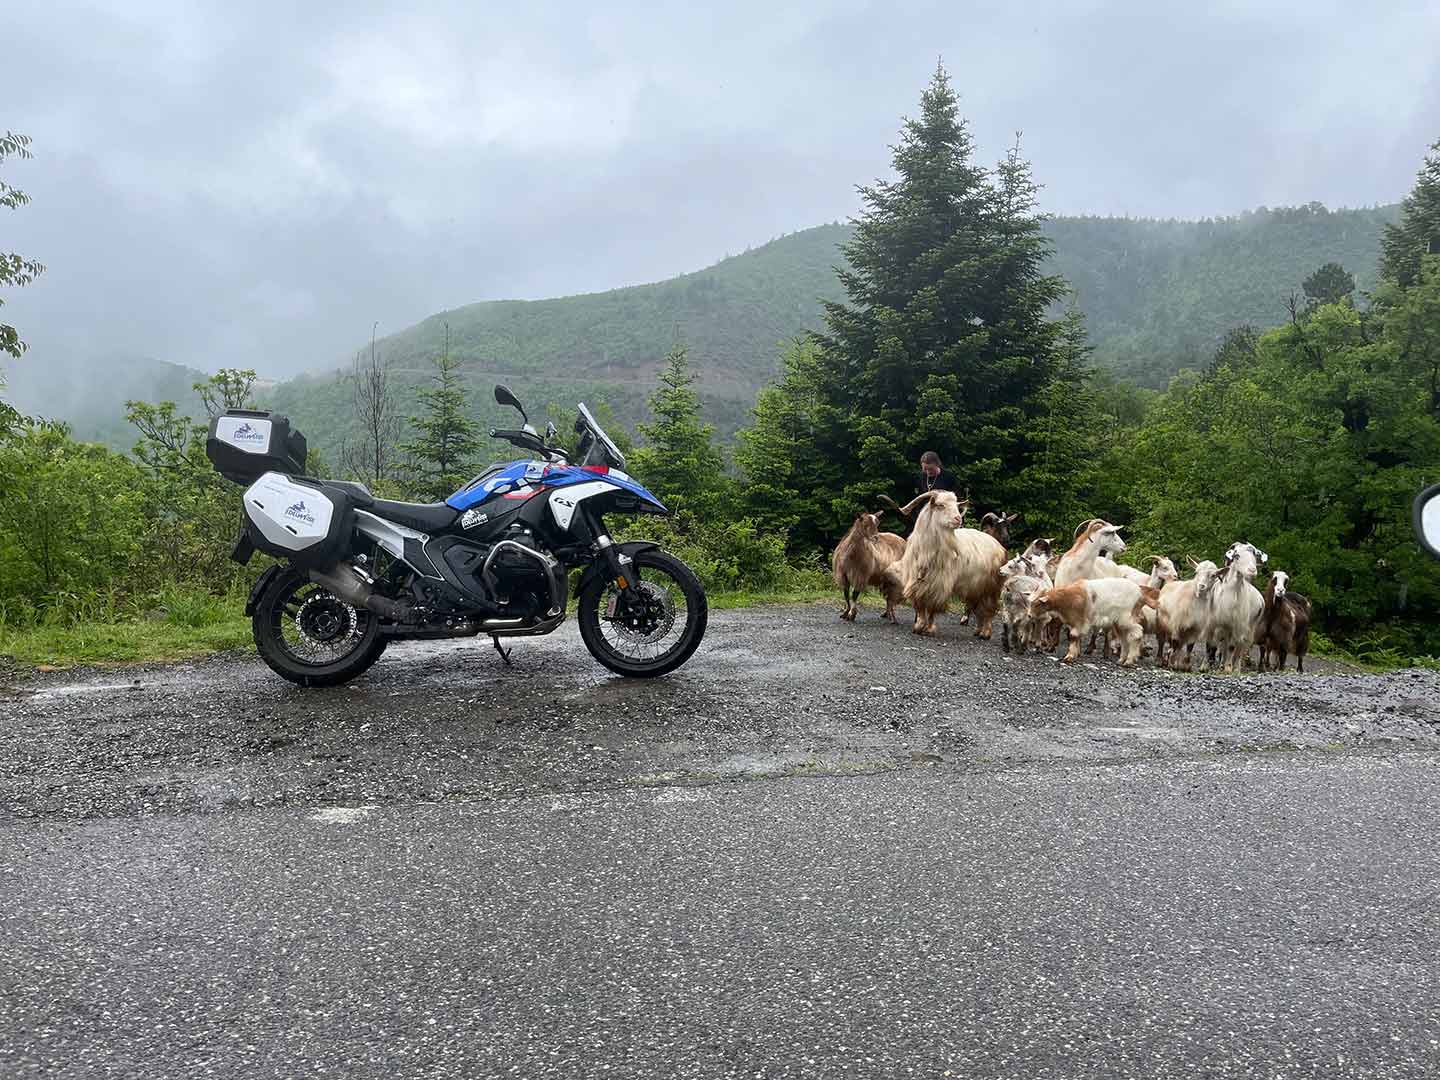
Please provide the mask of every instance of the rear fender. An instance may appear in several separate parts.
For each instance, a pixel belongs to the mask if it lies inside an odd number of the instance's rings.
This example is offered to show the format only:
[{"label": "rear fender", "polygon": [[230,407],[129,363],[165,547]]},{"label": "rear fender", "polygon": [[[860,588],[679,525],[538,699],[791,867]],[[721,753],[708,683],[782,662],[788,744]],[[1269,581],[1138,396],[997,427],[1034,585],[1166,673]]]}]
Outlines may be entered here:
[{"label": "rear fender", "polygon": [[[603,557],[597,559],[588,566],[583,573],[577,591],[577,595],[581,593],[598,578],[610,578],[610,568],[607,561]],[[652,549],[658,549],[661,545],[656,542],[640,540],[614,545],[613,550],[619,555],[632,559],[641,552]]]},{"label": "rear fender", "polygon": [[245,616],[253,616],[259,601],[259,597],[272,580],[283,568],[281,564],[277,563],[271,565],[265,569],[256,581],[251,590],[244,612]]}]

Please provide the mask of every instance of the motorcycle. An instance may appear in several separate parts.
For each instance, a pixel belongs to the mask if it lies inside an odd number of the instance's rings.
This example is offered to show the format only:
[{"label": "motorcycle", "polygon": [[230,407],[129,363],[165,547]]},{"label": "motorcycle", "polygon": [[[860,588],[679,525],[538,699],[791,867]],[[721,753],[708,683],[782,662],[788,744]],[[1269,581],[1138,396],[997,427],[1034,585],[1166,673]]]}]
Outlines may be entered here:
[{"label": "motorcycle", "polygon": [[553,422],[542,439],[512,391],[498,384],[494,400],[521,412],[520,429],[490,429],[489,434],[533,455],[489,467],[443,502],[420,504],[375,498],[364,484],[305,477],[306,440],[282,415],[232,409],[212,419],[205,449],[213,465],[225,477],[245,486],[241,527],[231,558],[245,565],[257,550],[284,560],[268,567],[253,585],[246,608],[258,652],[272,671],[301,686],[334,686],[351,680],[374,664],[392,641],[488,636],[508,666],[505,638],[549,634],[566,620],[571,571],[580,571],[575,593],[580,636],[596,661],[620,675],[655,678],[687,662],[703,639],[708,611],[704,588],[690,567],[652,541],[614,542],[604,520],[610,514],[670,514],[662,502],[624,471],[626,459],[582,402],[574,424],[578,442],[574,457],[557,445]]}]

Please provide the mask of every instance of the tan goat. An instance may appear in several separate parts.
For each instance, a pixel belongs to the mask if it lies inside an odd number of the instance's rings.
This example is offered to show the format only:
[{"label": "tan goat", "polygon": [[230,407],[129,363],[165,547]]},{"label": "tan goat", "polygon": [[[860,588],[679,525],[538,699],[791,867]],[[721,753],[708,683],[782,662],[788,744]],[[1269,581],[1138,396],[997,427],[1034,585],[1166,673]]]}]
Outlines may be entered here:
[{"label": "tan goat", "polygon": [[895,606],[902,597],[902,589],[886,571],[903,556],[906,546],[905,538],[879,530],[880,513],[860,512],[834,552],[832,563],[832,579],[842,590],[844,603],[841,618],[853,622],[858,614],[860,597],[868,586],[879,587],[885,598],[886,606],[883,618],[891,622],[896,622]]},{"label": "tan goat", "polygon": [[889,570],[900,582],[905,600],[915,608],[916,618],[913,629],[916,634],[934,634],[936,617],[956,598],[966,604],[976,620],[976,636],[987,640],[992,634],[992,621],[998,608],[1002,582],[998,571],[1007,559],[1005,548],[993,538],[978,530],[963,528],[964,509],[954,492],[930,491],[897,510],[907,517],[918,508],[915,527],[907,542],[903,558]]}]

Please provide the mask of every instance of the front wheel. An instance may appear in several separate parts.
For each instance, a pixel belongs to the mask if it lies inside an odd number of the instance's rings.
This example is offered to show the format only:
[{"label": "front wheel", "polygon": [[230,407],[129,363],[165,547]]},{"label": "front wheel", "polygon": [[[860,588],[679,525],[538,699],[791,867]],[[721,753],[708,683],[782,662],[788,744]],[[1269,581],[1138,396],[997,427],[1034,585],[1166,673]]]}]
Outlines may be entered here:
[{"label": "front wheel", "polygon": [[578,596],[578,620],[582,640],[598,662],[618,674],[636,677],[656,677],[674,670],[686,662],[701,642],[707,625],[708,607],[704,591],[695,573],[679,559],[661,549],[646,549],[632,556],[638,599],[628,600],[610,579],[594,578]]},{"label": "front wheel", "polygon": [[252,631],[259,655],[273,671],[292,682],[305,687],[335,686],[353,679],[374,664],[387,646],[375,614],[341,601],[298,569],[286,568],[269,583],[258,598],[252,621]]}]

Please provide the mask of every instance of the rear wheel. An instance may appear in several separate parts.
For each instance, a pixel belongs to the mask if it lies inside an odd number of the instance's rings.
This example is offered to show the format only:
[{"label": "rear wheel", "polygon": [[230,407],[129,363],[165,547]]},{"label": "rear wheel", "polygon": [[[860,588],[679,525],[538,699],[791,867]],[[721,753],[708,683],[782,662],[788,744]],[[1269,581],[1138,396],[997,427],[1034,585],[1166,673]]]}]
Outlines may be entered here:
[{"label": "rear wheel", "polygon": [[636,677],[656,677],[675,670],[689,659],[703,639],[708,617],[708,605],[699,579],[681,560],[663,550],[648,549],[633,555],[639,598],[629,601],[612,581],[602,578],[593,579],[578,598],[578,619],[582,639],[597,661],[618,674]]},{"label": "rear wheel", "polygon": [[258,652],[269,667],[287,680],[308,687],[334,686],[348,681],[366,671],[382,655],[387,641],[380,633],[379,620],[374,614],[341,601],[322,586],[310,581],[305,572],[289,567],[274,578],[258,598],[252,619],[252,630]]}]

